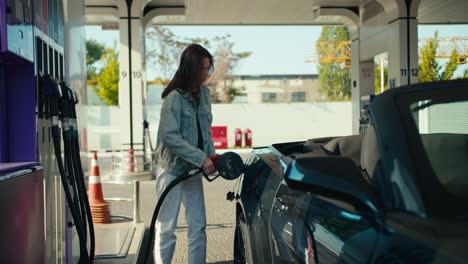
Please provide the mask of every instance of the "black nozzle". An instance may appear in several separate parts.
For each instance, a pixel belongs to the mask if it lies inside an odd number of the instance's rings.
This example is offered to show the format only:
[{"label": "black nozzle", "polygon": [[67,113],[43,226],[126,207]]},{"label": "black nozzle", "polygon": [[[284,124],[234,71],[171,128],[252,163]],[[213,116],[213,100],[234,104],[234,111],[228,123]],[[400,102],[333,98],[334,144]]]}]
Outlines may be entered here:
[{"label": "black nozzle", "polygon": [[58,98],[62,97],[62,91],[58,82],[55,78],[50,75],[44,75],[46,76],[39,75],[40,81],[41,90],[44,95],[52,97],[56,97]]},{"label": "black nozzle", "polygon": [[244,171],[244,164],[242,159],[237,153],[233,152],[225,152],[218,158],[216,164],[216,168],[220,176],[227,180],[233,180],[238,178]]},{"label": "black nozzle", "polygon": [[73,92],[74,93],[71,87],[66,83],[62,82],[61,84],[60,82],[60,86],[63,96],[63,100],[64,98],[67,102],[71,102],[74,103],[75,99],[74,98]]},{"label": "black nozzle", "polygon": [[65,82],[61,82],[60,85],[62,89],[63,90],[67,90],[68,94],[68,100],[73,103],[76,104],[78,103],[78,97],[76,91],[71,87],[69,83]]}]

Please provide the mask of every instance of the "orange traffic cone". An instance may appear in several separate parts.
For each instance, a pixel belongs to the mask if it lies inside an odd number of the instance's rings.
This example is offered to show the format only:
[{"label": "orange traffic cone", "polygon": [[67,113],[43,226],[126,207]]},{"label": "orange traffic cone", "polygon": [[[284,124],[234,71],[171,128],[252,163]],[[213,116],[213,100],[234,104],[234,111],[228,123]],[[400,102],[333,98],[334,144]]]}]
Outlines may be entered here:
[{"label": "orange traffic cone", "polygon": [[94,223],[110,223],[110,217],[109,206],[105,201],[103,197],[102,187],[100,177],[99,167],[97,161],[97,152],[93,152],[93,156],[91,162],[91,166],[88,185],[88,195],[92,217]]}]

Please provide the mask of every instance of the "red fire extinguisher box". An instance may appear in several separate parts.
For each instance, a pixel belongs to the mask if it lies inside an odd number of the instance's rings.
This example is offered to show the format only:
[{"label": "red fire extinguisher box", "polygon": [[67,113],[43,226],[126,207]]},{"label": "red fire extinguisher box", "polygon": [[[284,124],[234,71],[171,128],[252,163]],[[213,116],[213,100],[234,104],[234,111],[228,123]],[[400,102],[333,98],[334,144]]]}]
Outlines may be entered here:
[{"label": "red fire extinguisher box", "polygon": [[245,147],[252,147],[252,133],[251,129],[248,128],[244,130],[244,135]]},{"label": "red fire extinguisher box", "polygon": [[237,127],[234,131],[234,138],[235,144],[234,142],[234,147],[239,148],[243,147],[242,146],[242,130],[238,128]]},{"label": "red fire extinguisher box", "polygon": [[227,133],[227,126],[213,126],[210,128],[212,135],[212,137],[215,149],[226,149],[228,148]]}]

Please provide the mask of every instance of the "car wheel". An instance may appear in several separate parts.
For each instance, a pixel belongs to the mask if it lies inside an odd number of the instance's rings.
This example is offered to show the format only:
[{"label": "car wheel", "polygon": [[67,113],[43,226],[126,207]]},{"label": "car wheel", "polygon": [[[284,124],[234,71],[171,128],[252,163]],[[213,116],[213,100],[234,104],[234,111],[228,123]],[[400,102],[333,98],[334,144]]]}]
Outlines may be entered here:
[{"label": "car wheel", "polygon": [[234,242],[234,263],[237,264],[241,264],[252,263],[251,258],[245,253],[249,252],[246,242],[247,228],[247,226],[243,217],[242,213],[237,217],[236,222]]}]

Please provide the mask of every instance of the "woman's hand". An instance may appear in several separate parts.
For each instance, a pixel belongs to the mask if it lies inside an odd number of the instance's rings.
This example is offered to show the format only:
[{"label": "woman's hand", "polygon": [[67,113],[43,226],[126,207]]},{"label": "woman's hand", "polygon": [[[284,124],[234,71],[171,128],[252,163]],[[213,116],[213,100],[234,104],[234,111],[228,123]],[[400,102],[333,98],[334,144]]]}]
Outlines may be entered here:
[{"label": "woman's hand", "polygon": [[202,166],[203,172],[207,175],[208,175],[215,172],[214,164],[213,164],[212,160],[208,157],[206,157],[204,161]]}]

